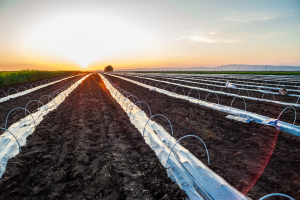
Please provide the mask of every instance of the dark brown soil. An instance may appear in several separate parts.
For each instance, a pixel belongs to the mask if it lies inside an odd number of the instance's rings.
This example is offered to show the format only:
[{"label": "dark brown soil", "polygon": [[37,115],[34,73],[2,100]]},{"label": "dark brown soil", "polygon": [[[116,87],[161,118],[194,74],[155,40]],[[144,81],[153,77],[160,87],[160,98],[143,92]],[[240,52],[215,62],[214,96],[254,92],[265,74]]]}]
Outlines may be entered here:
[{"label": "dark brown soil", "polygon": [[[15,98],[0,103],[0,127],[5,127],[5,121],[7,116],[11,110],[18,107],[25,108],[28,102],[32,100],[38,100],[42,97],[41,102],[45,105],[45,104],[49,103],[48,102],[48,96],[43,97],[44,95],[49,95],[53,92],[62,87],[68,83],[81,79],[84,76],[77,76],[48,86],[32,92],[28,94]],[[13,111],[12,111],[10,115],[9,116],[7,126],[8,127],[12,124],[18,121],[22,118],[25,117],[25,110],[23,109],[17,109]],[[35,111],[38,107],[38,102],[30,102],[27,108],[26,109],[31,113]],[[5,131],[1,130],[0,130],[0,134],[1,134]],[[52,99],[50,98],[49,98],[50,101]],[[29,114],[27,111],[27,115]],[[39,105],[42,106],[42,104]]]},{"label": "dark brown soil", "polygon": [[[254,91],[249,91],[249,94],[245,91],[237,89],[229,88],[231,89],[224,88],[220,88],[225,86],[226,81],[225,79],[225,83],[210,83],[210,81],[203,81],[203,85],[201,80],[188,80],[195,83],[193,83],[185,82],[184,79],[180,79],[176,78],[176,82],[175,80],[166,79],[166,81],[178,83],[178,79],[180,84],[193,86],[197,86],[197,87],[209,89],[219,91],[222,89],[223,92],[237,94],[241,94],[241,95],[253,97],[261,99],[261,98],[266,99],[273,100],[280,101],[290,103],[296,103],[298,99],[298,97],[292,96],[288,96],[280,95],[278,90],[263,89],[263,88],[260,90],[266,90],[271,91],[276,93],[278,94],[274,94],[274,98],[272,94],[271,94]],[[258,89],[257,87],[252,87],[251,83],[247,87],[247,88],[255,90],[259,90]],[[220,87],[215,87],[206,85],[204,84],[212,84]],[[264,86],[261,82],[262,84],[257,83],[259,84],[255,84],[253,85],[265,87]],[[298,94],[298,96],[300,91],[298,92],[289,92],[292,94]],[[231,83],[235,84],[235,81],[231,82]],[[292,89],[298,89],[296,88],[289,88]],[[276,87],[276,84],[275,86],[272,87]],[[241,88],[241,86],[238,87]]]},{"label": "dark brown soil", "polygon": [[66,99],[58,108],[47,115],[32,135],[27,138],[27,145],[22,148],[23,153],[9,160],[6,170],[0,181],[0,199],[104,199],[184,199],[185,195],[171,179],[167,177],[166,171],[159,161],[155,154],[144,141],[140,133],[130,122],[126,114],[108,92],[99,75],[92,75],[80,84]]},{"label": "dark brown soil", "polygon": [[[272,193],[284,193],[296,199],[300,199],[300,159],[299,154],[300,138],[296,136],[283,132],[279,132],[276,128],[255,123],[247,124],[225,118],[227,114],[183,100],[167,96],[163,94],[155,92],[151,92],[145,88],[129,82],[108,75],[107,77],[122,88],[136,96],[139,100],[148,103],[152,110],[152,115],[157,114],[163,114],[171,121],[174,132],[174,136],[177,140],[183,136],[191,134],[199,136],[206,144],[208,148],[211,163],[210,168],[237,189],[251,198],[258,199],[265,195]],[[207,158],[206,153],[202,144],[192,138],[185,138],[180,143],[203,162],[207,165]],[[169,124],[164,119],[156,118],[155,121],[162,125],[166,130],[170,131]],[[247,102],[247,107],[259,107],[258,102]],[[148,107],[143,108],[143,110],[149,115]]]},{"label": "dark brown soil", "polygon": [[[250,86],[252,85],[255,86],[259,86],[278,87],[282,87],[282,85],[288,89],[292,89],[297,90],[297,88],[299,85],[299,79],[296,81],[290,82],[286,80],[282,81],[273,81],[269,79],[270,80],[253,80],[245,78],[241,79],[226,77],[221,77],[215,78],[211,77],[207,79],[205,79],[209,82],[211,80],[215,80],[219,81],[221,80],[224,82],[229,81],[233,83],[243,84],[247,84],[246,83]],[[196,77],[190,76],[190,78],[194,78]],[[200,79],[202,78],[197,78]]]},{"label": "dark brown soil", "polygon": [[[266,116],[271,118],[275,118],[277,119],[280,114],[287,106],[283,106],[283,105],[260,101],[255,100],[245,99],[246,107],[247,111]],[[231,106],[231,102],[232,103],[232,107],[237,108],[244,110],[245,106],[244,101],[240,98],[236,98],[233,103],[232,102],[234,98],[233,96],[229,96],[220,94],[217,94],[219,100],[219,104],[226,106]],[[288,109],[281,115],[280,120],[293,124],[295,117],[295,111],[292,109]],[[200,91],[200,99],[204,101],[206,97],[208,102],[218,103],[216,95],[212,94],[207,97],[207,95],[211,92]],[[177,94],[188,95],[191,89],[186,87],[178,87],[177,80],[175,84],[170,84]],[[289,102],[289,99],[293,99],[292,103],[296,103],[297,99],[296,97],[285,96],[277,95],[275,100],[279,100],[285,102]],[[256,92],[252,92],[248,91],[251,97],[261,98],[262,93]],[[197,90],[192,90],[190,96],[195,98],[199,98],[199,94],[198,94]],[[300,115],[298,114],[296,118],[296,123],[294,124],[300,126]],[[264,98],[267,99],[271,99],[274,97],[270,94],[266,94]],[[230,92],[237,94],[239,90],[230,89]],[[229,92],[229,88],[225,88],[221,91],[225,92]],[[239,93],[242,95],[249,95],[244,91]],[[300,113],[299,107],[295,107],[297,113]],[[209,86],[207,89],[214,90],[212,86]],[[163,88],[163,86],[158,84],[157,87],[159,88]],[[171,87],[167,86],[166,89],[171,91]],[[132,79],[132,77],[126,76],[126,78]],[[160,83],[160,80],[156,80],[157,83]],[[153,81],[152,86],[155,86],[155,83]],[[165,87],[166,83],[162,83]],[[218,87],[217,91],[221,90]],[[199,88],[203,87],[201,84]],[[188,84],[191,86],[193,84]]]},{"label": "dark brown soil", "polygon": [[[42,85],[46,83],[44,82],[50,80],[52,83],[51,78],[48,79],[43,79],[36,81],[29,81],[25,83],[22,83],[8,86],[4,86],[0,87],[0,90],[3,90],[7,95],[9,90],[9,93],[9,95],[17,93],[15,90],[11,89],[10,92],[9,89],[12,88],[13,88],[17,90],[19,89],[19,92],[26,91],[24,90],[26,89],[22,88],[27,86],[27,89],[31,89],[31,87],[27,84],[32,85],[32,88],[36,87],[36,83],[38,87],[39,86],[40,86],[42,81]],[[62,79],[71,76],[77,75],[78,73],[76,72],[68,76],[63,76],[53,77],[53,78]],[[0,98],[2,98],[6,96],[3,92],[0,92]],[[21,87],[22,85],[23,87]]]}]

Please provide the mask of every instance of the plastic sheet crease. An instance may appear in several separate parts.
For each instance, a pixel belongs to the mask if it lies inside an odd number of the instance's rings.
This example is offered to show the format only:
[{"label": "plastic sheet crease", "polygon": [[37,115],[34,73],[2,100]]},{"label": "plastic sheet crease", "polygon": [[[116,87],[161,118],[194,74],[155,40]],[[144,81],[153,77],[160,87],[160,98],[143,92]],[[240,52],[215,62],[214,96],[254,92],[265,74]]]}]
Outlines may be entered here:
[{"label": "plastic sheet crease", "polygon": [[[177,144],[174,148],[168,162],[168,168],[166,169],[169,177],[179,185],[182,190],[184,190],[190,199],[214,199],[233,200],[237,199],[242,200],[250,200],[248,198],[232,187],[222,178],[216,174],[194,156],[186,149],[179,144]],[[120,105],[130,118],[131,123],[137,128],[144,137],[145,142],[147,143],[156,154],[163,166],[166,166],[167,159],[171,149],[177,141],[177,140],[168,133],[163,127],[151,120],[147,123],[149,119],[146,114],[131,102],[130,100],[119,93],[104,76],[99,74],[104,81],[107,88],[113,97]]]},{"label": "plastic sheet crease", "polygon": [[[11,125],[8,129],[10,132],[14,134],[18,141],[21,147],[22,146],[26,145],[26,138],[34,132],[36,126],[42,121],[44,116],[49,112],[57,108],[57,106],[61,104],[65,99],[83,80],[89,76],[89,74],[75,83],[67,89],[61,93],[51,101],[47,104],[39,108],[37,112],[31,114],[33,115],[28,115],[17,122]],[[1,149],[0,154],[0,178],[1,178],[5,170],[8,160],[13,157],[19,154],[19,147],[17,142],[13,136],[6,130],[0,137],[0,145]],[[33,122],[32,116],[35,120]]]},{"label": "plastic sheet crease", "polygon": [[[294,103],[289,103],[278,101],[270,100],[266,99],[262,99],[254,97],[244,96],[236,94],[213,90],[202,88],[192,86],[184,85],[176,83],[166,81],[158,80],[150,78],[142,77],[138,77],[141,78],[142,78],[154,81],[162,82],[168,84],[178,85],[179,86],[188,88],[193,89],[197,89],[200,91],[212,92],[218,94],[219,94],[236,97],[241,97],[241,98],[253,100],[260,101],[268,102],[282,105],[291,106],[300,107],[300,104]],[[263,90],[257,90],[257,92],[260,92],[272,94],[276,94],[278,93],[271,92],[267,92]],[[292,95],[298,97],[300,97],[297,95]],[[215,85],[216,87],[221,87],[216,85]],[[249,89],[245,89],[243,90],[247,90]],[[291,94],[288,96],[292,96]],[[213,86],[215,86],[214,85],[210,85]],[[189,82],[188,80],[187,82]],[[238,87],[237,89],[239,89]]]},{"label": "plastic sheet crease", "polygon": [[41,85],[27,90],[10,95],[6,97],[0,98],[0,103],[6,101],[8,101],[10,99],[19,97],[30,93],[37,90],[48,86],[62,81],[73,77],[79,76],[81,75],[75,75],[73,76],[64,78],[60,80],[56,81],[46,84]]},{"label": "plastic sheet crease", "polygon": [[[156,88],[156,92],[159,92],[175,98],[183,99],[200,105],[203,106],[209,107],[216,110],[234,115],[240,117],[252,119],[254,122],[266,125],[268,125],[268,123],[266,123],[270,117],[268,117],[260,115],[250,112],[230,107],[212,103],[206,102],[190,97],[182,95],[181,95],[168,91],[158,88]],[[279,129],[283,131],[297,136],[300,137],[300,127],[298,126],[287,123],[286,122],[278,121],[277,125]],[[153,86],[151,86],[135,81],[119,76],[110,74],[110,75],[136,84],[143,87],[148,88],[153,88]],[[245,96],[241,96],[239,97],[243,97]]]}]

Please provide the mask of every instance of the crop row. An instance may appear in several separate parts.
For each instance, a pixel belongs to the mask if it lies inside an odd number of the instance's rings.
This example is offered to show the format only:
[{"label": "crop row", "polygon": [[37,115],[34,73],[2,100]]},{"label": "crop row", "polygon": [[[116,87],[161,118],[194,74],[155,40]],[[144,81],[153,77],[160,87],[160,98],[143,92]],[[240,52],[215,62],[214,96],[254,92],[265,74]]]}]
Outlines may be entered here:
[{"label": "crop row", "polygon": [[[200,87],[208,89],[211,88],[211,90],[216,91],[216,88],[225,93],[231,94],[235,94],[239,95],[244,91],[247,93],[243,96],[245,96],[263,99],[267,97],[271,96],[273,101],[278,101],[279,98],[282,99],[282,95],[278,92],[280,88],[278,83],[276,87],[271,87],[265,86],[262,84],[259,86],[255,86],[247,84],[235,84],[235,86],[242,86],[240,87],[228,87],[227,84],[229,82],[224,82],[202,79],[200,79],[182,78],[181,79],[177,77],[175,78],[164,77],[158,76],[143,76],[131,74],[130,76],[138,78],[143,78],[151,80],[150,83],[153,79],[155,80],[159,80],[173,82],[179,84],[184,84],[188,86],[190,85],[194,87]],[[293,106],[300,106],[296,104],[298,104],[300,97],[300,91],[298,90],[286,89],[288,90],[286,91],[297,93],[295,94],[288,94],[287,97],[289,97],[289,101],[295,105]],[[286,87],[281,85],[280,84],[281,88]],[[300,86],[297,86],[297,89],[299,89]],[[127,74],[122,74],[125,75],[129,75]],[[271,91],[271,90],[275,90],[276,91]],[[285,100],[283,97],[283,101]],[[251,93],[248,92],[253,92]],[[271,94],[269,95],[266,94]]]},{"label": "crop row", "polygon": [[77,73],[73,71],[51,71],[31,70],[22,70],[20,71],[4,71],[0,72],[0,87],[12,85],[29,82],[33,81],[37,81],[45,79],[53,78],[63,76],[71,75]]},{"label": "crop row", "polygon": [[[37,105],[37,110],[42,110],[47,113],[50,108],[48,104],[49,102],[53,101],[54,104],[53,104],[57,109],[58,104],[58,100],[59,101],[67,95],[67,93],[65,94],[61,94],[66,90],[67,92],[69,91],[71,86],[79,80],[75,79],[67,83],[61,87],[50,93],[51,94],[41,96],[39,99],[31,100],[27,102],[25,107],[16,107],[10,110],[6,116],[5,125],[4,127],[0,127],[1,130],[4,130],[8,132],[17,140],[17,139],[14,134],[10,131],[9,132],[8,124],[7,126],[9,117],[13,111],[18,110],[23,110],[25,117],[26,117],[28,113],[31,117],[34,124],[35,127],[36,125],[35,120],[32,114],[33,113],[29,111],[28,107],[32,107],[33,103],[36,103]],[[21,152],[21,147],[20,150]],[[46,99],[46,103],[45,101]]]},{"label": "crop row", "polygon": [[[116,97],[116,100],[121,104],[119,105],[123,105],[127,103],[126,99],[133,99],[131,100],[135,103],[133,104],[140,104],[138,98],[130,93],[131,92],[126,91],[115,84],[111,82],[111,84],[114,84],[116,89],[118,89],[120,92],[124,97]],[[281,195],[282,196],[289,197],[291,200],[292,198],[286,195],[282,194],[271,194],[273,195],[268,195],[260,199],[264,199],[271,196]],[[147,111],[149,108],[150,113],[150,117],[152,114],[151,110],[148,104],[146,106]],[[131,110],[132,109],[128,109],[130,110],[128,114],[130,118]],[[179,142],[182,138],[181,138],[177,141]],[[173,134],[173,129],[171,129],[171,130]],[[193,175],[196,177],[196,174]],[[113,94],[112,94],[113,96],[115,95]],[[151,87],[150,88],[151,90]]]},{"label": "crop row", "polygon": [[[183,96],[179,97],[187,100],[192,99],[198,103],[202,105],[211,107],[211,108],[230,113],[251,119],[259,123],[277,126],[281,126],[281,130],[300,136],[300,131],[299,127],[295,125],[297,117],[297,113],[295,108],[290,106],[289,107],[285,107],[280,110],[272,108],[272,105],[266,105],[270,108],[270,113],[267,113],[258,108],[255,104],[251,104],[250,109],[255,108],[261,115],[256,114],[252,111],[246,110],[246,103],[245,99],[251,100],[250,102],[254,100],[258,100],[258,99],[241,96],[233,94],[228,94],[220,92],[188,86],[180,85],[173,83],[162,81],[155,80],[154,83],[153,90],[158,89],[158,86],[162,88],[162,91],[168,91],[167,89],[171,90],[170,96],[176,96],[176,89],[180,91]],[[235,100],[237,96],[243,100],[244,110],[234,109],[233,110],[232,105]],[[283,112],[287,112],[288,116],[284,115],[288,120],[291,124],[286,123],[279,120]],[[217,104],[209,104],[207,101],[209,97],[213,97],[217,100]],[[139,79],[130,77],[132,79],[137,80],[141,82],[150,86],[152,82],[147,82],[146,79]],[[200,90],[205,90],[205,100],[203,101],[200,100],[201,96]],[[191,98],[190,95],[193,90],[198,92],[196,94],[198,98]],[[222,97],[225,104],[221,106],[220,103],[220,97]],[[185,92],[184,87],[189,87],[189,93]],[[272,118],[271,120],[264,116],[266,115]],[[233,99],[227,98],[234,95]],[[224,94],[228,96],[221,96],[219,94]],[[287,108],[291,108],[293,112],[292,112]],[[270,100],[265,100],[261,100],[267,102]],[[173,89],[172,85],[176,87]],[[167,85],[163,85],[164,82]],[[224,106],[227,104],[229,106]],[[274,116],[275,112],[277,114]],[[278,103],[278,101],[275,102]]]}]

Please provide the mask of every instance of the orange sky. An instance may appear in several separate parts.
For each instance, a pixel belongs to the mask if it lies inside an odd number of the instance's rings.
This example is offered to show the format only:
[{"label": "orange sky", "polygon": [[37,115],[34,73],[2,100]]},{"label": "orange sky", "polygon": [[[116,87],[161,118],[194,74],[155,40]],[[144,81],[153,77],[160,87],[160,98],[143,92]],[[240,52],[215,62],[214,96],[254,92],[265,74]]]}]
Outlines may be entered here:
[{"label": "orange sky", "polygon": [[120,0],[104,1],[88,0],[84,1],[58,0],[49,1],[27,0],[5,0],[0,2],[0,70],[40,69],[51,70],[99,70],[110,64],[116,69],[150,68],[167,67],[189,67],[204,66],[209,67],[230,64],[285,65],[300,66],[300,14],[300,3],[296,0],[288,0],[283,2],[278,0],[254,1],[242,2],[234,0],[209,2],[203,0],[195,1],[189,0],[163,1],[129,0],[125,2]]}]

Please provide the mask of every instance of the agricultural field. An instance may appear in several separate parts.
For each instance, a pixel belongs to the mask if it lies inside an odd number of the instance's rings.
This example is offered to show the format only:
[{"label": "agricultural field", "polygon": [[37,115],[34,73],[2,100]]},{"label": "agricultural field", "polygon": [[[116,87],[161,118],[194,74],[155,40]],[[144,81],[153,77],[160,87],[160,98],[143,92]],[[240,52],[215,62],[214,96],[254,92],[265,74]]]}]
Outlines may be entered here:
[{"label": "agricultural field", "polygon": [[[221,108],[228,107],[237,108],[242,111],[246,110],[253,113],[276,119],[286,107],[292,106],[299,111],[298,96],[299,79],[292,77],[272,77],[252,77],[252,83],[249,77],[243,77],[236,75],[231,77],[207,75],[203,76],[163,74],[123,73],[124,74],[106,75],[110,80],[135,96],[138,100],[147,102],[151,109],[151,114],[162,113],[171,121],[176,139],[192,134],[201,137],[207,146],[211,162],[209,167],[242,193],[253,199],[257,199],[270,193],[283,193],[296,197],[300,197],[299,153],[299,119],[293,109],[287,109],[280,117],[280,121],[297,129],[296,133],[289,130],[290,134],[273,127],[257,122],[245,123],[226,118],[229,111]],[[187,138],[180,143],[205,163],[206,155],[204,147],[199,147],[200,144],[192,139]],[[187,96],[207,101],[206,106],[201,106],[189,101]],[[278,87],[286,87],[290,96],[282,96],[278,94]],[[236,89],[224,88],[227,80],[238,85]],[[208,107],[209,102],[213,104],[222,106],[219,110]],[[172,96],[160,93],[162,89],[176,95]],[[162,120],[158,122],[168,129],[168,122]],[[150,86],[158,92],[151,90],[142,86],[142,84]],[[145,105],[144,111],[150,115],[149,110]],[[175,97],[181,95],[187,98],[180,99]],[[121,77],[129,79],[124,81]],[[232,101],[237,96],[241,97]],[[194,87],[199,89],[191,90]]]},{"label": "agricultural field", "polygon": [[[119,73],[103,74],[89,73],[64,76],[59,79],[43,81],[30,87],[25,83],[16,86],[21,89],[12,90],[8,87],[3,88],[3,94],[0,98],[0,134],[1,151],[0,156],[0,199],[175,199],[259,199],[271,193],[281,193],[300,200],[300,161],[299,157],[300,135],[300,122],[297,114],[299,110],[300,80],[297,76],[274,76],[226,74]],[[278,95],[281,88],[287,91],[288,95]],[[267,199],[284,199],[287,197],[271,197]]]},{"label": "agricultural field", "polygon": [[176,74],[235,74],[248,75],[246,74],[253,75],[300,75],[300,72],[298,71],[138,71],[135,73],[153,73]]},{"label": "agricultural field", "polygon": [[[27,137],[26,146],[21,147],[22,153],[10,159],[2,176],[0,184],[1,195],[0,199],[101,199],[161,199],[167,194],[168,198],[183,199],[187,196],[167,175],[165,170],[154,153],[147,144],[143,142],[143,138],[136,128],[131,124],[125,112],[121,110],[119,105],[111,96],[98,74],[92,74],[85,79],[56,109],[47,114],[31,135]],[[7,101],[3,107],[8,107],[2,112],[6,113],[15,106],[25,106],[33,94],[14,99],[17,103]],[[37,99],[41,96],[55,91],[64,86],[65,82],[50,87],[45,91],[36,91],[33,98]],[[24,112],[12,114],[12,123],[20,119]],[[38,105],[34,104],[29,110],[33,112]],[[47,103],[48,99],[46,97],[43,102]],[[7,117],[3,115],[2,120]]]},{"label": "agricultural field", "polygon": [[31,70],[23,70],[19,71],[1,71],[0,74],[0,88],[12,85],[16,86],[16,84],[27,83],[47,79],[58,77],[65,76],[73,74],[74,75],[79,73],[80,72],[68,71],[49,71]]}]

